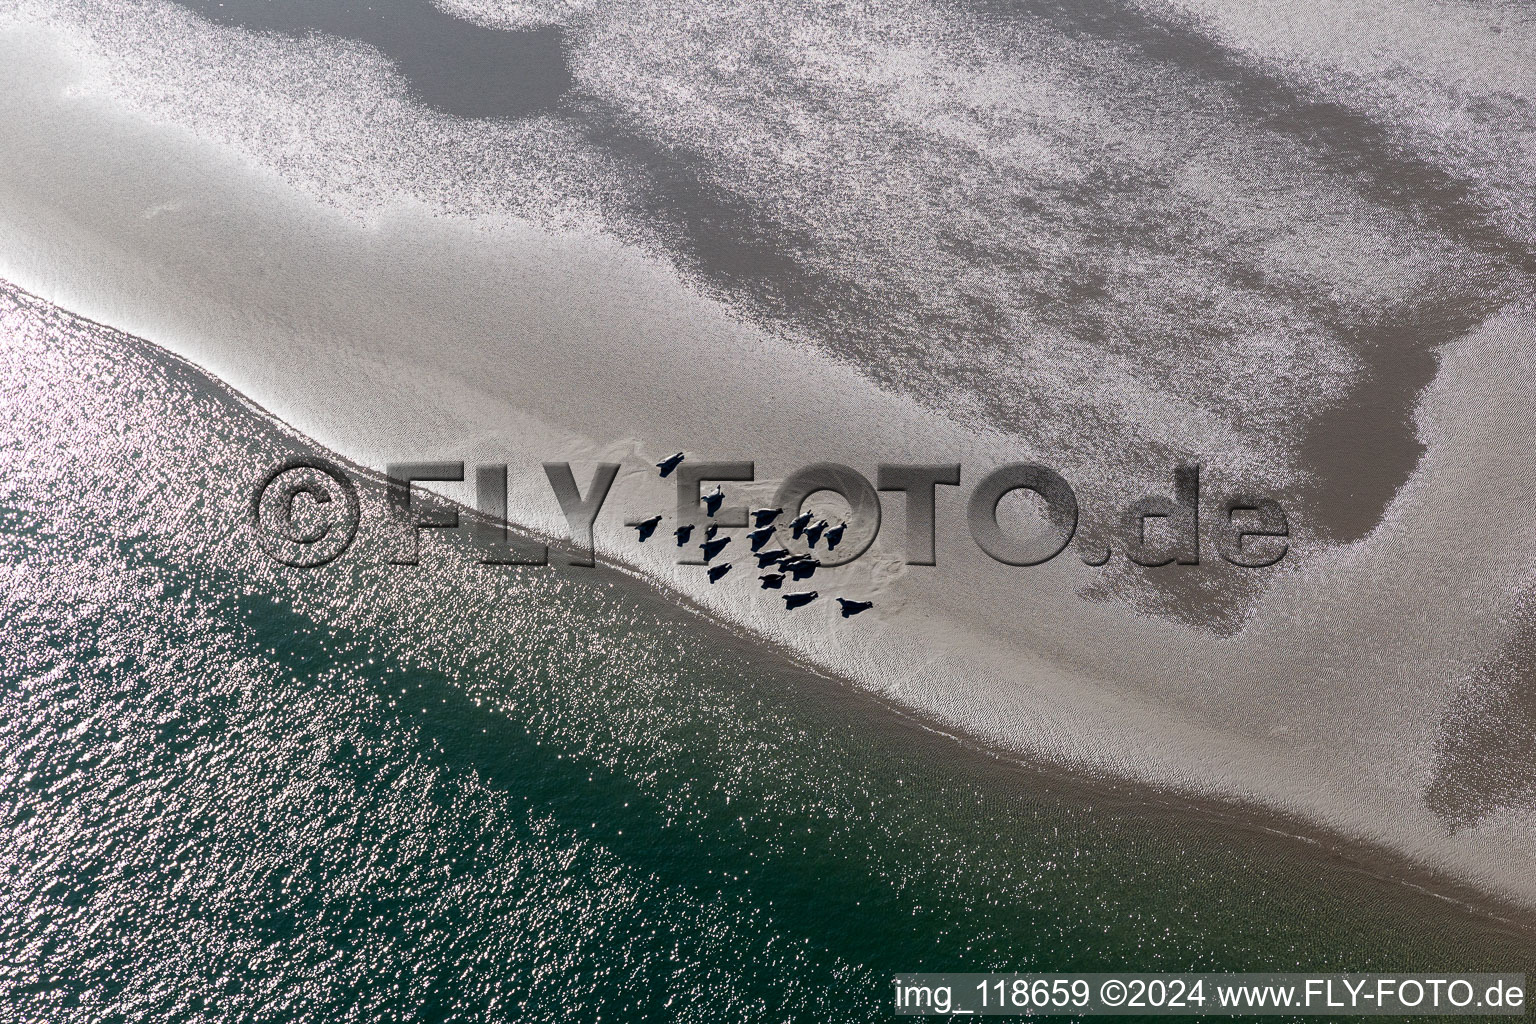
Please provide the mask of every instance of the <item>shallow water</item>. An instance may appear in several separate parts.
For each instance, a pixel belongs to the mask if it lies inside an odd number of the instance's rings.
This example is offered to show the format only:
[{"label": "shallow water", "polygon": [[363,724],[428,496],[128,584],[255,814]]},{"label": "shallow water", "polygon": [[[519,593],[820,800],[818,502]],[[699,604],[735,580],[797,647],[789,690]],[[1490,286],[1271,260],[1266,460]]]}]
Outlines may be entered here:
[{"label": "shallow water", "polygon": [[400,68],[420,100],[446,113],[464,117],[522,118],[550,111],[571,84],[558,29],[552,26],[516,31],[483,28],[448,14],[426,0],[397,0],[385,4],[352,0],[240,0],[177,0],[212,21],[256,31],[300,35],[317,32],[374,46]]},{"label": "shallow water", "polygon": [[385,566],[377,542],[378,488],[361,486],[365,519],[355,548],[324,569],[286,570],[258,555],[244,520],[250,488],[269,464],[310,446],[201,372],[142,343],[10,290],[0,293],[0,575],[0,750],[4,883],[0,890],[0,1020],[449,1020],[492,1019],[727,1020],[884,1018],[891,972],[928,969],[1532,969],[1530,932],[1364,870],[1371,860],[1158,798],[1009,765],[896,716],[869,698],[754,648],[612,569],[481,569],[453,539],[428,539],[420,567]]},{"label": "shallow water", "polygon": [[[1531,961],[1531,933],[1496,919],[1500,897],[1536,907],[1531,746],[1536,482],[1526,443],[1536,421],[1533,20],[1518,3],[1174,0],[725,4],[666,0],[0,0],[0,274],[66,307],[141,334],[205,369],[6,290],[0,438],[0,737],[5,800],[0,1020],[378,1017],[855,1018],[883,1013],[888,973],[912,968],[1519,969]],[[953,501],[941,510],[942,571],[906,573],[888,549],[829,579],[877,606],[853,625],[821,613],[790,618],[744,574],[708,588],[616,525],[666,484],[634,471],[597,540],[626,570],[486,570],[441,536],[419,569],[387,568],[374,530],[332,567],[299,573],[266,562],[241,524],[248,487],[275,458],[311,445],[223,388],[220,377],[352,459],[504,457],[541,489],[513,497],[520,523],[558,530],[536,461],[549,456],[647,463],[685,445],[758,459],[761,493],[810,454],[871,468],[877,459],[1047,462],[1073,479],[1096,526],[1125,498],[1165,487],[1174,461],[1200,459],[1212,493],[1236,485],[1281,497],[1293,518],[1293,554],[1273,573],[1069,565],[1009,574],[973,549]],[[1073,777],[999,761],[681,609],[686,600],[938,723],[1080,769]],[[1200,793],[1251,801],[1311,825],[1190,800]],[[1157,793],[1083,779],[1090,769],[1151,782]],[[1322,827],[1395,851],[1390,855],[1324,837]]]}]

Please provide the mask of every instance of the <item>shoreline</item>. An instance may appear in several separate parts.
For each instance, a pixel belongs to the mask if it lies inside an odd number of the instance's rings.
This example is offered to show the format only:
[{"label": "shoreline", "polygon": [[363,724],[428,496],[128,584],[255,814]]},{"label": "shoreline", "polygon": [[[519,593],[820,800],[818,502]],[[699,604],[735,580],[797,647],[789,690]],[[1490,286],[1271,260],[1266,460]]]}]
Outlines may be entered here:
[{"label": "shoreline", "polygon": [[[660,441],[718,438],[720,458],[765,452],[763,488],[791,454],[811,450],[857,467],[876,455],[921,460],[944,449],[972,464],[1032,453],[1014,436],[977,434],[878,389],[855,369],[790,348],[707,299],[648,257],[609,240],[443,222],[412,207],[386,209],[361,227],[207,140],[127,115],[99,97],[74,98],[68,66],[14,93],[16,108],[57,113],[55,120],[18,117],[7,129],[27,142],[0,180],[20,242],[3,271],[19,285],[188,360],[330,450],[351,452],[362,465],[422,454],[532,466],[536,455],[637,463]],[[1027,576],[941,549],[945,575],[903,572],[893,551],[870,552],[847,578],[880,597],[881,617],[841,634],[773,617],[751,594],[737,601],[637,552],[625,571],[823,672],[837,669],[863,691],[996,748],[1150,785],[1247,802],[1377,846],[1518,904],[1534,904],[1527,817],[1469,828],[1452,840],[1421,800],[1451,684],[1498,641],[1508,571],[1467,527],[1481,521],[1520,521],[1529,481],[1464,509],[1452,503],[1485,468],[1515,465],[1495,443],[1524,435],[1513,365],[1530,332],[1518,309],[1448,346],[1417,414],[1428,455],[1372,535],[1355,546],[1314,547],[1259,595],[1237,636],[1226,639],[1144,611],[1107,579],[1070,565]],[[520,527],[544,534],[562,528],[545,495],[520,494],[510,501]],[[625,548],[619,507],[598,537],[599,559]],[[1513,564],[1536,558],[1536,541],[1512,536]],[[1422,538],[1443,536],[1461,544],[1426,560]],[[1478,387],[1488,407],[1473,416],[1459,400]],[[697,403],[713,392],[732,412],[723,419]],[[1430,595],[1407,615],[1393,593]],[[633,473],[620,480],[631,500],[645,498]],[[1365,637],[1387,662],[1378,666],[1359,645]],[[778,385],[773,396],[752,385],[765,374]],[[25,135],[46,122],[52,136]]]},{"label": "shoreline", "polygon": [[[1271,844],[1296,861],[1325,860],[1379,884],[1433,898],[1449,908],[1510,930],[1536,953],[1536,907],[1521,906],[1412,861],[1397,852],[1256,803],[1089,771],[1069,763],[1051,761],[974,736],[859,685],[857,681],[808,660],[791,648],[719,616],[684,592],[673,590],[629,564],[597,552],[593,572],[608,571],[623,577],[652,599],[697,617],[728,637],[750,659],[765,655],[798,672],[827,684],[826,696],[854,706],[857,714],[875,728],[922,732],[940,749],[971,759],[971,768],[997,777],[1005,788],[1029,780],[1026,791],[1065,794],[1084,803],[1148,809]],[[319,443],[224,380],[185,357],[145,339],[65,310],[69,317],[127,338],[153,358],[170,364],[267,423],[301,447],[334,462],[377,487],[384,486],[384,474]],[[564,555],[572,551],[568,541],[558,535],[537,533],[507,522],[507,529]],[[457,510],[462,525],[484,518],[479,511],[448,496],[436,496]],[[1,280],[0,288],[13,289],[26,299],[55,308],[49,301]],[[533,571],[572,572],[553,564]],[[938,759],[935,750],[922,755]]]}]

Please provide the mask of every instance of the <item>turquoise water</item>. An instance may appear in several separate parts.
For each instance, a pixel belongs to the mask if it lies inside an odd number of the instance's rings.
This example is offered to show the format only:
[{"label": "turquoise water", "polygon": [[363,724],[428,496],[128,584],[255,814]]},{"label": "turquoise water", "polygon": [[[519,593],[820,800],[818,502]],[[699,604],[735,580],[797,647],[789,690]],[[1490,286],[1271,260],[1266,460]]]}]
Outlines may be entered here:
[{"label": "turquoise water", "polygon": [[243,520],[250,487],[269,465],[306,444],[197,371],[131,338],[80,322],[27,297],[0,291],[0,469],[0,786],[0,1021],[865,1020],[889,1015],[891,974],[911,970],[1525,970],[1534,967],[1530,933],[1362,870],[1358,860],[1227,816],[1003,762],[904,720],[870,699],[753,647],[612,570],[482,569],[445,537],[428,540],[420,568],[387,567],[369,528],[380,494],[363,487],[364,527],[354,550],[324,569],[288,570],[257,554]]}]

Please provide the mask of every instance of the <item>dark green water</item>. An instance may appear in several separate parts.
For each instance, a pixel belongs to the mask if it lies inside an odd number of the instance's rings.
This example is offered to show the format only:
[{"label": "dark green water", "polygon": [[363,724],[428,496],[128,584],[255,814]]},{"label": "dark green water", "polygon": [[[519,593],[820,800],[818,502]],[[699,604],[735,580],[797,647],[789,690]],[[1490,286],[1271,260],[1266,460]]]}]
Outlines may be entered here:
[{"label": "dark green water", "polygon": [[386,567],[369,530],[380,495],[365,487],[359,544],[325,569],[285,570],[256,553],[242,516],[250,487],[268,465],[305,445],[199,373],[130,338],[82,323],[27,297],[0,291],[0,580],[0,1021],[862,1020],[889,1016],[891,974],[911,970],[1531,970],[1531,934],[1359,869],[1351,860],[1242,822],[1002,763],[900,719],[869,699],[755,649],[609,570],[482,569],[442,537],[428,542],[420,568]]}]

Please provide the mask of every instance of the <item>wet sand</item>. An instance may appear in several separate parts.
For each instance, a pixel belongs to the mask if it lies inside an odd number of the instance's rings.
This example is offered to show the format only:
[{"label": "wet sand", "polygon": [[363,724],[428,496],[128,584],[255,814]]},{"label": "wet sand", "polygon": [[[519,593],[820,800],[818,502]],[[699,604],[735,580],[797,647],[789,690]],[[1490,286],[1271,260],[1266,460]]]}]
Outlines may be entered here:
[{"label": "wet sand", "polygon": [[[187,849],[215,849],[233,826],[218,813],[184,816],[212,779],[259,818],[291,819],[276,850],[248,837],[237,875],[276,870],[293,884],[314,869],[293,865],[293,828],[313,842],[316,773],[344,772],[358,744],[405,743],[438,771],[468,770],[474,781],[452,804],[477,806],[502,789],[530,800],[550,842],[571,826],[622,859],[710,894],[713,870],[735,862],[758,914],[794,898],[800,873],[823,887],[830,869],[848,883],[777,923],[773,934],[819,943],[811,963],[772,957],[757,966],[781,985],[862,948],[849,998],[880,1009],[881,969],[923,955],[1114,963],[1133,949],[1135,961],[1319,969],[1522,968],[1536,947],[1532,915],[1390,855],[1266,811],[1067,771],[953,734],[938,723],[778,652],[617,562],[588,571],[555,566],[512,571],[474,568],[480,550],[467,532],[426,544],[429,563],[410,571],[382,565],[383,477],[351,463],[365,519],[353,554],[320,570],[288,571],[255,552],[244,524],[245,463],[291,452],[333,458],[214,377],[148,343],[75,318],[33,297],[0,288],[7,378],[35,384],[7,390],[5,545],[31,557],[8,562],[7,622],[54,602],[60,577],[74,579],[77,612],[46,632],[5,633],[31,685],[5,688],[6,702],[53,707],[48,727],[10,725],[7,770],[41,770],[8,828],[29,852],[56,847],[60,855],[29,860],[53,896],[92,884],[91,915],[112,910],[120,868],[75,876],[83,851],[112,863],[113,848],[173,839],[179,852],[156,867],[176,880],[167,905],[136,933],[142,942],[163,941],[161,921],[209,914],[249,888]],[[392,844],[420,827],[417,793],[395,808],[395,785],[373,784],[347,798],[349,820],[390,822],[366,863],[414,876],[419,866]],[[495,878],[469,872],[476,910],[458,923],[479,950],[513,909]],[[291,908],[328,976],[355,947],[304,904]],[[654,928],[691,911],[604,881],[605,898]],[[119,752],[87,772],[62,755],[103,728],[120,732]],[[480,827],[450,816],[424,852],[458,861]],[[176,660],[91,659],[93,649],[154,651],[168,638],[203,664],[190,674]],[[178,780],[165,763],[166,748],[212,755],[223,766],[201,781]],[[136,1008],[158,997],[141,979],[180,961],[139,962],[121,997]],[[33,960],[55,970],[94,947],[77,933]],[[540,870],[521,838],[502,835],[492,862]],[[411,972],[454,973],[433,944],[411,944]],[[582,946],[562,916],[533,933],[539,944]],[[155,625],[179,610],[196,613],[196,644]],[[547,988],[481,965],[478,976],[547,998]],[[11,513],[46,493],[56,513],[31,523]],[[90,845],[68,826],[85,808],[103,817]],[[270,708],[261,649],[286,685]],[[132,883],[133,905],[165,897],[140,874]],[[654,980],[625,971],[624,995],[650,993]],[[219,705],[256,718],[241,728],[220,727]],[[477,990],[458,978],[436,994],[453,1002]],[[329,822],[323,849],[360,838]],[[198,714],[166,714],[164,685]],[[105,618],[94,640],[70,624],[92,614]],[[264,744],[299,754],[298,765],[273,764]],[[146,784],[167,793],[142,821]],[[126,674],[121,687],[89,683],[109,668]],[[585,880],[562,858],[563,893]],[[70,919],[32,909],[46,931]],[[439,923],[445,907],[404,902]],[[733,987],[754,971],[715,969]],[[260,969],[263,986],[282,982],[287,972]],[[606,640],[594,648],[583,636],[599,622]],[[398,906],[367,932],[386,936]],[[84,714],[95,726],[54,731]],[[163,415],[140,421],[131,411],[147,405]],[[682,816],[687,836],[666,832]]]},{"label": "wet sand", "polygon": [[[983,743],[1188,794],[1244,800],[1375,845],[1496,898],[1533,903],[1530,818],[1519,787],[1485,802],[1474,819],[1433,800],[1448,708],[1502,643],[1536,547],[1526,523],[1536,490],[1517,440],[1531,435],[1532,317],[1520,297],[1453,280],[1404,327],[1335,349],[1309,327],[1281,358],[1203,380],[1175,361],[1160,390],[1116,348],[1115,304],[1106,300],[1102,346],[1058,364],[1020,344],[1025,370],[992,375],[961,346],[935,377],[907,374],[933,353],[882,354],[879,337],[821,329],[850,315],[847,307],[812,304],[811,345],[763,309],[815,291],[745,301],[728,279],[690,274],[711,258],[666,260],[636,241],[640,228],[533,225],[508,208],[449,218],[424,197],[385,192],[351,208],[294,182],[313,169],[252,159],[248,142],[210,143],[200,127],[171,123],[154,98],[133,100],[66,37],[32,27],[8,29],[1,171],[9,243],[0,275],[70,310],[148,338],[194,361],[328,447],[375,469],[391,459],[458,458],[512,463],[514,519],[540,532],[560,529],[536,463],[620,458],[629,466],[599,533],[599,549],[753,634]],[[872,472],[876,461],[962,461],[970,484],[990,465],[1032,456],[1064,470],[1096,506],[1166,486],[1171,456],[1197,450],[1219,487],[1241,476],[1296,500],[1294,558],[1241,600],[1222,630],[1209,628],[1203,612],[1160,614],[1156,577],[1062,561],[1027,572],[990,563],[968,541],[956,501],[941,505],[939,570],[902,567],[899,516],[889,516],[878,548],[837,577],[839,591],[874,597],[880,612],[848,628],[828,614],[788,622],[768,595],[713,587],[631,541],[623,519],[669,507],[671,495],[644,468],[679,447],[717,458],[756,458],[761,485],[743,492],[756,502],[809,452]],[[1103,407],[1071,399],[1096,373],[1109,383]],[[1361,492],[1345,502],[1313,472],[1327,466]],[[1370,285],[1395,295],[1413,289],[1413,274],[1395,271]],[[1273,366],[1302,366],[1300,377],[1255,384]],[[1033,373],[1045,389],[1014,394],[1008,385]],[[1473,744],[1496,750],[1510,735],[1496,727]],[[1317,439],[1333,435],[1359,444],[1351,455]],[[1430,268],[1452,261],[1431,239]],[[795,250],[795,264],[817,267],[817,254]],[[1051,399],[1022,419],[1029,397]],[[1368,306],[1372,291],[1337,300]],[[382,100],[408,111],[408,94]]]}]

